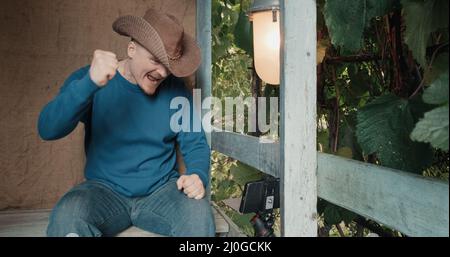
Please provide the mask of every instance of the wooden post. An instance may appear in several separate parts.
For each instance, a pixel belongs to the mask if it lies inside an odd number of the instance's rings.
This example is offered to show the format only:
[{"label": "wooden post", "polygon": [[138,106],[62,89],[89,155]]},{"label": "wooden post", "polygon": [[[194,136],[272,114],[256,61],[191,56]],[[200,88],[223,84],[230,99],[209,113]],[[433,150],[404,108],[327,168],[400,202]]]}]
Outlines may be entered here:
[{"label": "wooden post", "polygon": [[[200,47],[202,56],[202,62],[197,72],[196,77],[197,82],[196,85],[197,88],[201,88],[202,96],[202,102],[207,97],[211,96],[212,74],[211,64],[212,60],[211,53],[212,55],[211,40],[211,0],[196,0],[196,33],[197,41]],[[210,133],[206,133],[206,135],[209,145],[211,145],[211,137]],[[205,114],[208,110],[202,110],[202,119]]]},{"label": "wooden post", "polygon": [[316,216],[317,190],[317,179],[316,175],[317,165],[316,138],[316,0],[281,0],[280,4],[281,16],[281,68],[281,126],[280,130],[281,138],[280,144],[281,190],[281,232],[283,236],[317,236],[317,220]]},{"label": "wooden post", "polygon": [[[211,35],[211,0],[196,0],[196,39],[199,46],[201,50],[202,60],[201,64],[196,74],[196,88],[201,88],[201,103],[195,103],[197,110],[201,110],[201,120],[202,122],[204,115],[209,111],[201,109],[204,98],[211,96],[212,88],[211,90],[212,82],[212,73],[211,64],[212,60]],[[206,189],[208,199],[211,200],[211,176],[209,180],[209,185]],[[205,131],[207,142],[211,147],[211,134],[206,132]]]}]

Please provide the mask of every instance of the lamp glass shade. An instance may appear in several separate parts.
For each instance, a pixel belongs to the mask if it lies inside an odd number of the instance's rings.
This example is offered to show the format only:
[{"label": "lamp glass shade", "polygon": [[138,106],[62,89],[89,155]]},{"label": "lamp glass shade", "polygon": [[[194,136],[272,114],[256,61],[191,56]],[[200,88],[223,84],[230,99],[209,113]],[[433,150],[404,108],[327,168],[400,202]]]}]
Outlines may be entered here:
[{"label": "lamp glass shade", "polygon": [[276,22],[273,18],[273,10],[264,11],[256,12],[252,14],[254,39],[254,56],[255,68],[258,75],[262,80],[269,84],[278,85],[280,84],[280,26],[279,21],[280,19],[278,10],[274,10],[276,13]]}]

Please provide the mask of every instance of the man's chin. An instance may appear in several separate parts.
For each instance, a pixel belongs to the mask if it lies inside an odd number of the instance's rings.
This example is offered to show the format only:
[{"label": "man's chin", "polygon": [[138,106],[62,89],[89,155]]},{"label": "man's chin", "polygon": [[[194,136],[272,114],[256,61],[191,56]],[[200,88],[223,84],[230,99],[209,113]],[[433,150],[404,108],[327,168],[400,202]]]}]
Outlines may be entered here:
[{"label": "man's chin", "polygon": [[142,86],[140,85],[141,88],[146,94],[151,96],[155,94],[156,90],[157,89],[159,85],[154,86],[152,85],[146,85]]}]

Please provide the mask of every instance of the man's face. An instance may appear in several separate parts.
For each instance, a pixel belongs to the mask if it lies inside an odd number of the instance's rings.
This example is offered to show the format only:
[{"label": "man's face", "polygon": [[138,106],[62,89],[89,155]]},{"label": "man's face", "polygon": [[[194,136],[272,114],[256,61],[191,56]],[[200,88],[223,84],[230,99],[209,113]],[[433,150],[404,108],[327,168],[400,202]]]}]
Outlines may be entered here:
[{"label": "man's face", "polygon": [[158,87],[162,82],[166,78],[170,75],[170,71],[162,64],[150,52],[140,45],[136,43],[134,43],[136,47],[134,53],[131,54],[130,67],[131,72],[136,80],[137,83],[144,92],[149,95],[153,95]]}]

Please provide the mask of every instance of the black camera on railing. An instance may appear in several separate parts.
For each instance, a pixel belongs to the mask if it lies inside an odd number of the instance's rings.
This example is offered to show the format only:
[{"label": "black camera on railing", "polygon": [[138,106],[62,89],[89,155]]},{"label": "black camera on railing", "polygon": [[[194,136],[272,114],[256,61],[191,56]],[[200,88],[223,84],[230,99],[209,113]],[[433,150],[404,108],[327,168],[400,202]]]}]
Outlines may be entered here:
[{"label": "black camera on railing", "polygon": [[256,237],[274,237],[273,230],[274,218],[273,209],[280,208],[280,182],[279,178],[268,176],[261,180],[246,183],[240,205],[239,211],[244,214],[247,213],[257,213],[250,221],[254,228]]}]

